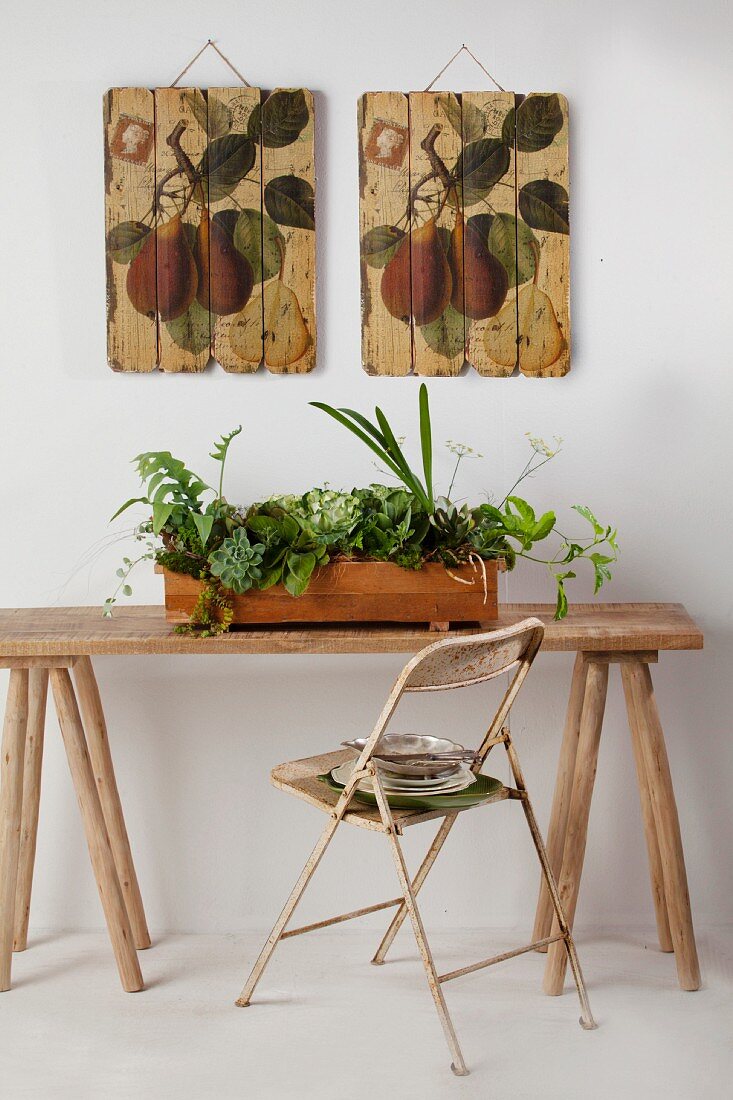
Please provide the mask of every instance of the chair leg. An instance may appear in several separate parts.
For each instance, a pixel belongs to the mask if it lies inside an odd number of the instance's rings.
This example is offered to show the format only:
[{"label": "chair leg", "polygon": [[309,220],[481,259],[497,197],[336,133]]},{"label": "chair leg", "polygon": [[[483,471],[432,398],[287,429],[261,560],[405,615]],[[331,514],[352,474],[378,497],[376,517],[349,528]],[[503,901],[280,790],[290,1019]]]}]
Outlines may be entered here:
[{"label": "chair leg", "polygon": [[[413,895],[417,895],[423,884],[459,814],[452,814],[445,817],[422,863],[411,884]],[[404,921],[408,914],[407,905],[403,902],[394,915],[372,960],[373,965],[380,965],[384,963],[386,955]]]},{"label": "chair leg", "polygon": [[526,819],[541,867],[545,885],[553,906],[556,924],[561,934],[576,985],[581,1007],[580,1025],[587,1030],[595,1029],[596,1025],[591,1010],[580,965],[566,915],[562,905],[555,877],[526,787],[519,759],[510,736],[504,743],[517,789],[520,795]]},{"label": "chair leg", "polygon": [[[581,652],[576,654],[559,760],[548,832],[547,849],[549,861],[555,875],[560,876],[574,776],[580,727],[586,685],[588,666]],[[532,940],[537,941],[547,938],[551,932],[553,913],[553,904],[543,876],[541,879]],[[538,950],[546,951],[546,947]]]},{"label": "chair leg", "polygon": [[247,1007],[254,991],[274,951],[308,884],[340,823],[340,817],[332,817],[327,824],[305,865],[284,907],[247,979],[240,995],[236,1002],[238,1007]]},{"label": "chair leg", "polygon": [[405,906],[411,920],[415,937],[423,962],[429,986],[452,1058],[451,1068],[456,1075],[463,1076],[469,1073],[464,1060],[442,991],[412,887],[402,851],[398,841],[393,819],[376,771],[372,770],[375,793],[392,852],[397,874],[405,901]]},{"label": "chair leg", "polygon": [[597,1027],[591,1010],[583,976],[574,942],[559,895],[556,881],[534,813],[529,797],[525,794],[522,803],[527,821],[542,869],[544,880],[563,939],[568,959],[576,986],[581,1008],[580,1024],[584,1029],[591,1030]]},{"label": "chair leg", "polygon": [[21,828],[24,756],[28,710],[28,669],[11,669],[2,739],[2,749],[0,762],[0,991],[10,990],[16,887]]}]

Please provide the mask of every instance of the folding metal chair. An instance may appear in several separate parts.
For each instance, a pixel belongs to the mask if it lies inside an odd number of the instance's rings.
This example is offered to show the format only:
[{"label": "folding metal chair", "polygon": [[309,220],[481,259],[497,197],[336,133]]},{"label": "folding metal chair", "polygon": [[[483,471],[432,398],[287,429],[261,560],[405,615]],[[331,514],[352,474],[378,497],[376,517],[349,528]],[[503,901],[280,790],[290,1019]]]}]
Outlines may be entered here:
[{"label": "folding metal chair", "polygon": [[[443,639],[425,648],[407,664],[397,680],[347,783],[339,796],[317,778],[352,757],[348,749],[280,765],[272,771],[273,784],[327,812],[329,819],[247,980],[236,1005],[246,1007],[279,940],[394,906],[398,908],[372,961],[381,965],[405,917],[409,916],[435,1004],[453,1060],[451,1068],[458,1076],[468,1073],[441,988],[445,982],[515,956],[563,939],[580,1000],[582,1028],[595,1029],[577,954],[525,784],[516,750],[505,721],[541,644],[544,630],[541,620],[530,618],[510,628],[477,635]],[[487,801],[513,799],[521,802],[558,920],[559,933],[448,973],[438,975],[415,899],[459,814],[466,810],[391,809],[373,758],[378,742],[393,715],[404,692],[420,692],[462,688],[498,677],[506,672],[515,672],[479,749],[472,770],[477,774],[491,749],[500,744],[506,749],[515,787],[501,785]],[[286,928],[308,884],[341,822],[386,834],[392,852],[400,887],[400,897],[286,932]],[[410,881],[399,839],[405,827],[438,818],[444,819],[414,879]],[[377,808],[367,806],[354,799],[356,784],[367,775],[372,780]]]}]

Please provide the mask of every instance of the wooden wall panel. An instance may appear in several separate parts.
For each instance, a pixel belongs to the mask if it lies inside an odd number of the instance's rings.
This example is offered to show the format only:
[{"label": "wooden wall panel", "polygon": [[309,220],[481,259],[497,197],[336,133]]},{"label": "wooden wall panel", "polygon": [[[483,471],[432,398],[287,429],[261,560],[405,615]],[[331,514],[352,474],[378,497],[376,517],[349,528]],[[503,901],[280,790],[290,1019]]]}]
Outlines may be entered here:
[{"label": "wooden wall panel", "polygon": [[[258,119],[261,97],[260,88],[211,88],[207,94],[209,147],[215,150],[213,163],[223,168],[211,174],[209,187],[211,355],[227,372],[248,373],[256,371],[262,360],[262,279],[263,271],[261,146]],[[247,174],[232,186],[231,182],[239,173],[227,173],[226,165],[239,159]]]},{"label": "wooden wall panel", "polygon": [[199,372],[205,368],[210,358],[210,326],[207,302],[208,286],[200,277],[195,255],[200,225],[207,218],[204,188],[192,182],[191,172],[199,169],[207,142],[206,101],[201,90],[181,88],[157,88],[155,92],[155,133],[157,186],[160,193],[157,234],[157,282],[159,325],[159,368],[168,372]]},{"label": "wooden wall panel", "polygon": [[565,97],[555,93],[531,93],[517,107],[517,174],[519,227],[529,228],[537,241],[537,265],[534,279],[520,288],[518,293],[519,367],[524,375],[536,377],[557,377],[565,375],[570,367],[570,308],[569,293],[570,255],[568,210],[569,190],[568,133],[568,105]]},{"label": "wooden wall panel", "polygon": [[[105,203],[107,326],[107,353],[109,366],[115,371],[148,372],[156,368],[158,356],[156,311],[157,305],[155,270],[155,181],[154,102],[152,91],[141,88],[113,88],[106,93],[104,101],[105,151]],[[128,292],[129,279],[135,281],[134,297],[139,309],[133,305]]]},{"label": "wooden wall panel", "polygon": [[[410,317],[410,238],[409,110],[407,96],[397,92],[364,93],[358,102],[359,159],[359,210],[362,340],[362,367],[370,375],[405,375],[410,373],[412,361]],[[400,255],[385,282],[385,269],[400,251]]]},{"label": "wooden wall panel", "polygon": [[290,96],[305,104],[308,114],[307,123],[294,140],[289,139],[293,128],[278,124],[283,112],[279,110],[269,124],[268,101],[262,104],[263,132],[262,157],[263,213],[276,225],[277,233],[274,243],[280,254],[279,273],[263,282],[264,364],[271,373],[304,373],[313,369],[316,359],[316,272],[314,131],[315,127],[313,95],[306,89],[275,89],[269,98]]},{"label": "wooden wall panel", "polygon": [[[463,320],[458,301],[451,302],[453,286],[458,280],[451,275],[449,257],[451,234],[461,216],[461,198],[457,190],[448,188],[448,175],[454,172],[462,150],[461,107],[456,95],[446,92],[418,92],[409,94],[410,142],[410,182],[412,202],[411,243],[411,274],[413,369],[416,374],[427,376],[456,376],[460,371],[465,361]],[[454,256],[454,262],[462,267],[462,253]]]},{"label": "wooden wall panel", "polygon": [[[406,115],[402,93],[366,93],[359,102],[360,222],[363,367],[369,374],[457,376],[466,361],[482,375],[506,377],[518,370],[529,376],[559,376],[568,372],[570,356],[568,176],[568,101],[557,93],[533,93],[527,97],[506,92],[409,93]],[[400,169],[398,149],[406,125],[408,133],[409,170]],[[409,314],[412,338],[409,354],[404,324]]]},{"label": "wooden wall panel", "polygon": [[[517,264],[516,179],[514,127],[514,94],[507,92],[464,92],[461,97],[465,171],[464,202],[465,233],[464,240],[464,277],[466,289],[465,332],[468,362],[483,376],[510,376],[517,366],[517,329],[516,298]],[[498,337],[507,352],[498,363],[494,357]]]}]

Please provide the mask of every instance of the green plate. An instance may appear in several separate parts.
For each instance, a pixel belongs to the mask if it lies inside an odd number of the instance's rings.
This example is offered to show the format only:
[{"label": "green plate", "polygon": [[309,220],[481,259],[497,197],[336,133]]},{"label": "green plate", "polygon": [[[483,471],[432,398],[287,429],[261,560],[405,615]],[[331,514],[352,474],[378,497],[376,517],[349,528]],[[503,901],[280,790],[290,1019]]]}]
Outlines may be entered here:
[{"label": "green plate", "polygon": [[[391,807],[405,809],[465,809],[482,803],[498,792],[503,786],[502,781],[486,775],[479,774],[474,784],[463,790],[448,794],[416,797],[407,795],[389,794],[387,800]],[[377,806],[376,796],[368,792],[358,790],[354,793],[356,799],[371,806]],[[335,792],[339,793],[344,789],[342,785],[334,781],[330,773],[317,777]]]}]

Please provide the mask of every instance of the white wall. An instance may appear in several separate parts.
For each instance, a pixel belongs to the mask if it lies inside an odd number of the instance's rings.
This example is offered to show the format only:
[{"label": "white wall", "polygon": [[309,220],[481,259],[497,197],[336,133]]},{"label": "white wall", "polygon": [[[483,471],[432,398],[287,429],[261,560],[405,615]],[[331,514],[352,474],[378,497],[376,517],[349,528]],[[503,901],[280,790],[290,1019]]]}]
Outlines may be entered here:
[{"label": "white wall", "polygon": [[[0,605],[100,604],[109,591],[123,546],[106,546],[107,517],[136,487],[129,459],[142,450],[167,447],[206,471],[211,441],[242,420],[246,430],[232,451],[229,495],[244,502],[276,490],[368,482],[374,473],[365,452],[306,402],[318,398],[366,409],[379,401],[414,443],[416,381],[368,379],[360,370],[355,105],[364,89],[422,88],[464,39],[509,89],[565,91],[571,104],[574,367],[564,381],[482,380],[477,375],[430,382],[437,439],[461,438],[487,455],[465,469],[464,492],[503,491],[526,455],[524,432],[565,437],[564,454],[527,491],[539,507],[586,502],[619,525],[624,555],[607,599],[684,601],[706,631],[705,653],[663,655],[655,676],[677,790],[695,914],[705,921],[733,918],[731,867],[731,596],[730,573],[731,247],[730,6],[721,2],[460,2],[239,4],[225,0],[62,4],[25,0],[4,15],[2,42],[1,302],[2,374]],[[166,84],[210,35],[257,86],[305,85],[317,91],[319,218],[319,367],[310,377],[230,376],[214,366],[202,377],[113,375],[105,364],[101,95],[108,86]],[[399,657],[107,658],[96,662],[150,923],[159,929],[235,930],[270,921],[322,823],[316,812],[270,789],[267,770],[278,761],[323,750],[369,727],[401,662]],[[620,687],[613,675],[579,916],[585,922],[652,921],[644,845]],[[435,873],[442,892],[425,891],[427,915],[434,924],[530,921],[537,880],[521,820],[507,807],[467,818],[447,850],[456,858]],[[102,923],[54,719],[50,719],[33,920],[37,927],[96,927]],[[540,660],[514,718],[541,821],[546,826],[572,659],[550,655]],[[393,892],[388,857],[370,838],[348,835],[324,869],[309,914]],[[451,695],[427,713],[430,728],[481,728],[481,703]],[[523,567],[509,580],[512,599],[552,598],[544,573]],[[227,71],[210,50],[190,74],[199,85],[228,83]],[[468,61],[452,69],[441,86],[460,90],[486,84]],[[160,579],[145,571],[134,582],[137,602],[161,602]],[[102,550],[93,565],[75,570],[95,545]],[[578,600],[591,594],[585,579],[573,590]],[[427,838],[420,834],[407,845],[414,855]]]}]

